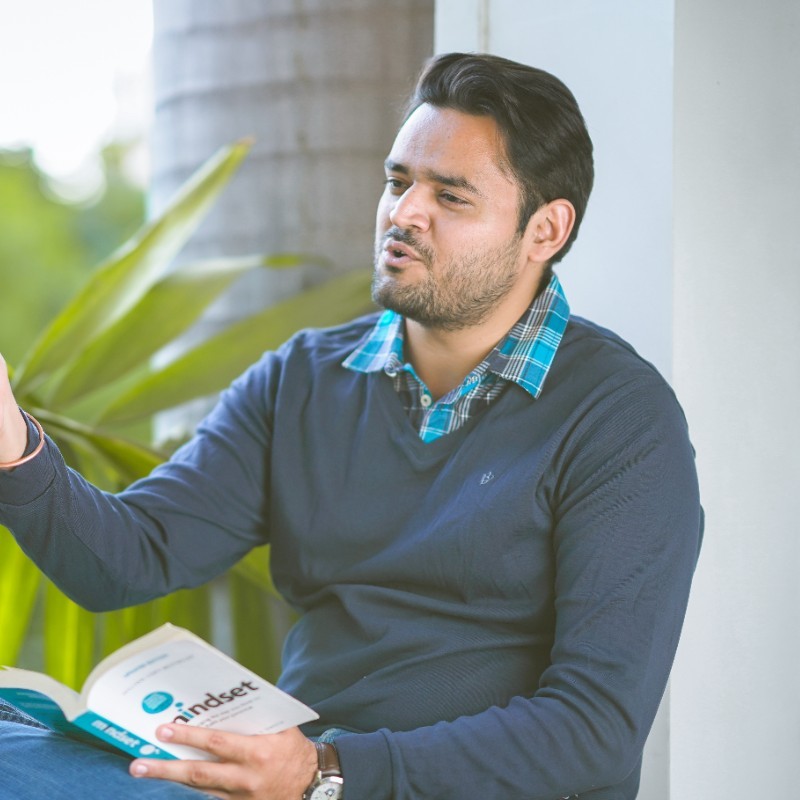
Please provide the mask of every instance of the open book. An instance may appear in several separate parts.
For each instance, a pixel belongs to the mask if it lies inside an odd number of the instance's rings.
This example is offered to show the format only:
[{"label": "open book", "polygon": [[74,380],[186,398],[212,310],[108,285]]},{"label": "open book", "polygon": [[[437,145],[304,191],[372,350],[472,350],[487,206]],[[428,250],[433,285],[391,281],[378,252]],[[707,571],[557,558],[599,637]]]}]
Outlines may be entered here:
[{"label": "open book", "polygon": [[250,671],[191,632],[168,623],[121,648],[106,658],[90,673],[80,694],[42,673],[12,668],[0,669],[0,697],[51,728],[93,744],[105,743],[134,756],[157,758],[209,758],[208,754],[187,746],[160,743],[154,734],[158,726],[170,721],[244,734],[274,733],[316,719],[318,715],[308,707]]}]

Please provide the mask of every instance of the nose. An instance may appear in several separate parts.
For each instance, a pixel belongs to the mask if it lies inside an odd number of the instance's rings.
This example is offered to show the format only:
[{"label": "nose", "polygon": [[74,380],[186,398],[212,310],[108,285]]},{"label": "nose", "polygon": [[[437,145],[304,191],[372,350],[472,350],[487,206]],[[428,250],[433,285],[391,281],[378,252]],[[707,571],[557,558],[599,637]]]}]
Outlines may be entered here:
[{"label": "nose", "polygon": [[403,229],[413,228],[419,230],[427,230],[430,224],[429,210],[425,199],[422,187],[411,185],[399,197],[393,198],[394,202],[389,211],[389,218],[393,225]]}]

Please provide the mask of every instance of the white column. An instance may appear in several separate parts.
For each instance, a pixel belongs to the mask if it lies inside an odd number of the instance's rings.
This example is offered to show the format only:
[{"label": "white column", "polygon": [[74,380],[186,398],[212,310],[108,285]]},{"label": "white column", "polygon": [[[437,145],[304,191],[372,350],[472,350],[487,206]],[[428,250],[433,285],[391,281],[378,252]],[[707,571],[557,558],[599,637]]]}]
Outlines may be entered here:
[{"label": "white column", "polygon": [[675,48],[675,381],[693,431],[707,516],[707,533],[672,686],[671,780],[674,800],[800,797],[797,763],[800,750],[800,452],[800,248],[797,235],[800,210],[800,7],[796,0],[772,0],[759,4],[725,0],[677,0]]}]

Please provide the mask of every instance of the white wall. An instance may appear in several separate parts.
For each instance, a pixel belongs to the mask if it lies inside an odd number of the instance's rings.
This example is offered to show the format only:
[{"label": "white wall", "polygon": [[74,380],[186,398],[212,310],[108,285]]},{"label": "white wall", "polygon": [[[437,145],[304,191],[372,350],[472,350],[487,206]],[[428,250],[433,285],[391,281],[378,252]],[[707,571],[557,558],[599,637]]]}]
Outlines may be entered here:
[{"label": "white wall", "polygon": [[549,69],[570,85],[583,109],[597,149],[597,185],[580,239],[559,271],[574,309],[620,332],[670,377],[685,408],[697,451],[702,495],[707,517],[706,537],[668,697],[648,748],[640,800],[744,800],[800,797],[796,764],[800,751],[800,406],[800,94],[800,2],[772,0],[757,4],[736,0],[561,0],[559,4],[517,0],[437,0],[436,50],[486,50]]},{"label": "white wall", "polygon": [[764,3],[723,0],[676,0],[675,141],[675,259],[674,380],[692,426],[708,520],[706,540],[673,683],[671,761],[673,799],[800,798],[800,550],[800,246],[798,240],[800,205],[800,5],[796,0],[770,0]]}]

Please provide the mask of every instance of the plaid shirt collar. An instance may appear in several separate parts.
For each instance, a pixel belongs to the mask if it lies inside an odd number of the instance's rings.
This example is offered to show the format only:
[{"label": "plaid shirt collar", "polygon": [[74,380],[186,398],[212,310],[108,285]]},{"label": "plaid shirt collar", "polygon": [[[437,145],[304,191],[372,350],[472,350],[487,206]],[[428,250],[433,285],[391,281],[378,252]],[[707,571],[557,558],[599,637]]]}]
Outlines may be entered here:
[{"label": "plaid shirt collar", "polygon": [[[508,333],[466,379],[465,383],[473,384],[491,374],[519,385],[535,398],[539,396],[567,324],[569,316],[569,306],[557,276],[553,275],[548,285],[532,302],[530,306]],[[403,317],[388,309],[379,318],[374,326],[342,364],[347,368],[367,373],[382,370],[393,376],[401,369],[414,370],[403,361]]]}]

